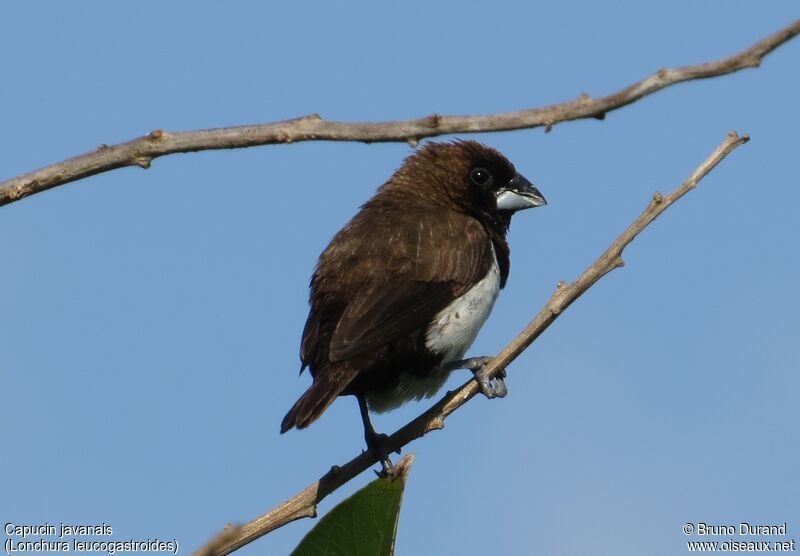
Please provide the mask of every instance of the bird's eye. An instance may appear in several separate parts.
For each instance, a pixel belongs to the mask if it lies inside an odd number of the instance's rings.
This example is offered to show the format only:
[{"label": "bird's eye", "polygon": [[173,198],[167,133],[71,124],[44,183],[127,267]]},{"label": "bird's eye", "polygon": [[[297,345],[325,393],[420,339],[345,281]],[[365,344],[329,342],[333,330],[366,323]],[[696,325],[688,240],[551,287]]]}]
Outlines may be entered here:
[{"label": "bird's eye", "polygon": [[485,187],[489,186],[493,182],[493,178],[490,172],[484,168],[479,167],[472,170],[470,174],[470,178],[473,183],[481,187]]}]

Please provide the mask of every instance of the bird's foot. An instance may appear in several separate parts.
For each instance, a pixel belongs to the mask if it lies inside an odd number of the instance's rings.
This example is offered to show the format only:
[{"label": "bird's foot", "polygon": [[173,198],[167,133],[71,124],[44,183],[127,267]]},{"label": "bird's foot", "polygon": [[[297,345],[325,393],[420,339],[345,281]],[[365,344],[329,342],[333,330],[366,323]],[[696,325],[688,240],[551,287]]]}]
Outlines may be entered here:
[{"label": "bird's foot", "polygon": [[379,477],[384,478],[390,476],[394,469],[393,465],[388,454],[388,435],[372,431],[365,433],[365,438],[368,448],[374,455],[378,457],[382,466],[382,471],[375,474]]},{"label": "bird's foot", "polygon": [[474,357],[449,363],[446,367],[448,369],[467,369],[471,371],[480,388],[481,392],[489,399],[506,397],[508,390],[505,381],[506,374],[505,369],[501,369],[495,378],[490,378],[485,371],[485,367],[493,358],[484,356],[482,357]]}]

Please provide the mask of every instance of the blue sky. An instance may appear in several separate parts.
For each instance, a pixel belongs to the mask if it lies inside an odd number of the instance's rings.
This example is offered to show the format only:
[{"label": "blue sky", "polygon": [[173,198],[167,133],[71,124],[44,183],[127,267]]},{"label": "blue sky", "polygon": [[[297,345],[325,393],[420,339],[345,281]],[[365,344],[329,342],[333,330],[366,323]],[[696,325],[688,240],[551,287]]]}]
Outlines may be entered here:
[{"label": "blue sky", "polygon": [[[545,193],[550,205],[514,218],[511,277],[471,354],[494,354],[522,329],[560,281],[574,279],[643,208],[653,191],[675,188],[732,129],[752,135],[694,191],[645,231],[626,252],[626,264],[590,290],[509,369],[509,396],[503,400],[476,399],[448,420],[447,427],[409,446],[416,456],[400,521],[397,554],[685,554],[684,523],[788,523],[787,539],[800,539],[798,312],[800,308],[797,138],[800,42],[796,39],[772,54],[758,70],[676,86],[597,120],[566,123],[554,128],[470,136],[500,149]],[[363,442],[355,400],[342,397],[309,430],[278,435],[279,421],[310,379],[297,376],[299,336],[307,313],[307,282],[318,254],[333,235],[411,151],[407,144],[319,143],[171,156],[154,161],[151,169],[123,168],[0,208],[0,420],[3,424],[1,516],[4,523],[110,523],[116,540],[177,539],[185,555],[229,522],[246,522],[308,485],[328,468],[357,454]],[[175,2],[83,3],[4,2],[0,10],[0,173],[5,178],[158,128],[174,131],[282,120],[314,112],[332,120],[367,121],[506,111],[613,92],[663,67],[710,61],[740,51],[799,16],[793,2],[550,3],[512,2],[424,3]],[[286,554],[314,522],[306,520],[288,526],[242,550],[242,554]],[[377,428],[390,433],[429,406],[414,402],[374,420]],[[321,513],[373,477],[366,473],[322,503]],[[457,372],[449,387],[467,378]]]}]

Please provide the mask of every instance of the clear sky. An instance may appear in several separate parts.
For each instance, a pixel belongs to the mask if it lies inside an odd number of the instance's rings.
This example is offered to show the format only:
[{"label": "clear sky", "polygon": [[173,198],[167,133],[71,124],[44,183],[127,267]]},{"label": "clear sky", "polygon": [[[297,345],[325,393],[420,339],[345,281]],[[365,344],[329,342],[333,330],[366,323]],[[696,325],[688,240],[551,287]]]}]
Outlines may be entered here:
[{"label": "clear sky", "polygon": [[[643,208],[654,191],[675,188],[733,129],[753,137],[648,230],[626,251],[626,264],[594,287],[509,368],[509,396],[503,400],[476,399],[447,420],[447,427],[407,447],[416,454],[399,526],[397,554],[686,554],[684,524],[788,523],[787,540],[800,538],[800,379],[797,343],[800,302],[798,148],[800,39],[771,54],[760,69],[670,88],[598,120],[572,122],[554,128],[471,136],[501,150],[540,188],[551,204],[516,216],[511,233],[511,279],[470,353],[495,354],[526,324],[561,280],[573,280]],[[364,443],[355,400],[342,397],[310,429],[278,435],[280,419],[310,381],[299,374],[298,345],[307,310],[307,283],[318,254],[333,235],[412,150],[408,144],[316,143],[169,156],[154,161],[151,169],[130,168],[107,173],[0,208],[0,421],[2,425],[0,517],[4,523],[110,523],[116,540],[177,539],[185,555],[228,523],[248,521],[308,485],[330,467],[356,455]],[[613,92],[663,67],[710,61],[741,50],[799,17],[796,2],[564,2],[224,3],[196,2],[3,2],[0,11],[0,177],[6,178],[159,128],[172,131],[276,121],[316,112],[327,118],[358,122],[513,110]],[[315,522],[306,519],[259,540],[241,554],[286,554]],[[429,406],[430,399],[375,418],[376,428],[390,433]],[[372,478],[367,472],[320,505],[321,513]],[[451,377],[450,388],[466,380],[467,372]]]}]

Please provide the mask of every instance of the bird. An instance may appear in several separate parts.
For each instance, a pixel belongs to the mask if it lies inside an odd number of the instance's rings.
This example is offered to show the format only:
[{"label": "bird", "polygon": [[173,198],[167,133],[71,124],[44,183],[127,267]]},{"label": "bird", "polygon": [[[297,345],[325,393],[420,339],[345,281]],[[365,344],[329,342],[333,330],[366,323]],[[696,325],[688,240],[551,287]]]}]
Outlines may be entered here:
[{"label": "bird", "polygon": [[470,369],[483,394],[489,398],[506,396],[505,372],[490,380],[484,369],[491,357],[463,358],[491,311],[501,289],[506,285],[510,268],[510,249],[506,238],[513,213],[548,204],[538,189],[499,151],[471,139],[445,142],[428,142],[414,151],[330,242],[319,257],[309,284],[309,312],[300,343],[301,374],[308,367],[313,381],[284,417],[280,432],[308,427],[340,396],[355,395],[362,420],[366,444],[383,466],[383,474],[391,472],[386,435],[375,433],[368,411],[380,413],[394,409],[406,402],[434,396],[454,369]]}]

